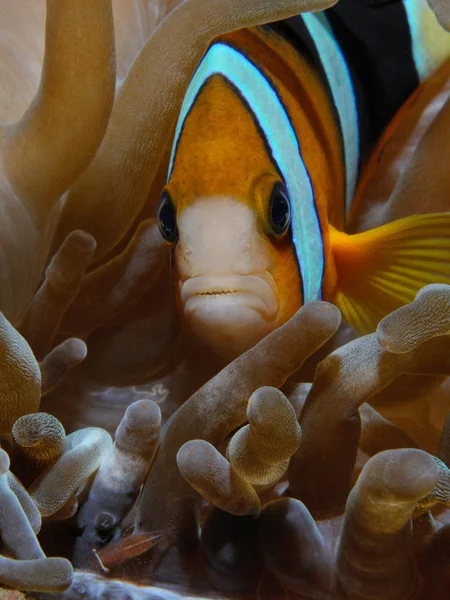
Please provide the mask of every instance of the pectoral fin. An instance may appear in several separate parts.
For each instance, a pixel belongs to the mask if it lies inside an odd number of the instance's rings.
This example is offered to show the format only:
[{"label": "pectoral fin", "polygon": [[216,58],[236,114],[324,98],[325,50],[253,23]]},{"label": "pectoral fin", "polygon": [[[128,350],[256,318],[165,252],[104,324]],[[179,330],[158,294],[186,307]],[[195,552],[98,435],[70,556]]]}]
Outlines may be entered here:
[{"label": "pectoral fin", "polygon": [[330,239],[336,267],[337,285],[334,302],[342,312],[343,317],[353,328],[362,333],[368,333],[375,330],[380,320],[389,313],[403,305],[413,301],[417,292],[423,287],[432,283],[450,284],[450,213],[438,213],[434,214],[413,215],[360,234],[349,235],[331,228]]}]

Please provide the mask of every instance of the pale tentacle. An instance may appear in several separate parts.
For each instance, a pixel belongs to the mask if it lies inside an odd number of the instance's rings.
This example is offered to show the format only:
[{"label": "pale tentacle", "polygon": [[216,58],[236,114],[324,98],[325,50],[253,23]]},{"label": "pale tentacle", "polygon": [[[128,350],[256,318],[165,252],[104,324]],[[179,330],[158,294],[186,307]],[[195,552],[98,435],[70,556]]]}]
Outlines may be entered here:
[{"label": "pale tentacle", "polygon": [[105,430],[98,428],[91,427],[74,432],[65,438],[65,452],[57,462],[42,476],[37,479],[31,486],[29,490],[31,496],[43,516],[49,516],[57,512],[64,506],[71,496],[99,467],[106,453],[112,445],[112,438]]},{"label": "pale tentacle", "polygon": [[3,141],[1,154],[6,176],[18,195],[36,217],[47,218],[49,211],[62,194],[87,166],[93,157],[103,137],[110,114],[114,97],[115,81],[114,36],[111,0],[47,0],[46,47],[40,87],[31,105],[19,122],[7,128]]},{"label": "pale tentacle", "polygon": [[[176,361],[180,353],[179,346],[176,342],[178,337],[181,344],[180,330],[180,321],[176,306],[170,269],[164,269],[144,296],[136,303],[132,297],[128,300],[133,302],[133,310],[129,311],[126,301],[123,310],[111,322],[94,332],[89,338],[89,354],[83,366],[84,372],[96,382],[110,386],[133,386],[147,383],[161,376],[161,372],[167,372]],[[143,287],[154,278],[149,273]],[[149,259],[146,265],[150,265]]]},{"label": "pale tentacle", "polygon": [[60,597],[64,600],[73,600],[77,598],[84,597],[87,599],[104,599],[137,600],[150,600],[151,597],[161,600],[196,600],[195,596],[187,595],[185,591],[179,593],[174,590],[167,589],[167,586],[161,587],[153,584],[149,584],[144,587],[140,584],[136,584],[123,580],[106,578],[101,575],[84,571],[74,571],[73,584],[69,591]]},{"label": "pale tentacle", "polygon": [[83,566],[92,556],[92,549],[102,545],[102,538],[106,532],[111,535],[120,528],[123,520],[130,511],[138,496],[141,487],[148,473],[157,448],[161,424],[161,411],[156,403],[145,398],[130,404],[116,431],[114,444],[106,454],[89,490],[88,495],[77,516],[77,522],[84,534],[78,538],[74,546],[73,561],[77,566]]},{"label": "pale tentacle", "polygon": [[[12,3],[8,0],[0,0],[0,80],[2,84],[0,88],[0,124],[15,123],[22,116],[29,106],[39,85],[44,51],[45,25],[45,0],[39,0],[31,3],[27,0],[16,0]],[[21,48],[18,53],[15,48]]]},{"label": "pale tentacle", "polygon": [[130,510],[148,473],[158,445],[161,423],[161,412],[159,406],[151,400],[144,399],[132,403],[127,409],[123,418],[116,431],[114,444],[105,457],[96,475],[83,509],[91,508],[85,514],[91,513],[96,514],[107,511],[115,515],[115,524],[120,523]]},{"label": "pale tentacle", "polygon": [[348,499],[343,526],[338,545],[337,556],[338,577],[342,586],[351,600],[399,600],[409,597],[415,583],[414,567],[412,556],[412,527],[411,518],[419,500],[428,494],[436,485],[439,474],[437,465],[432,456],[418,449],[390,450],[378,454],[366,464]]},{"label": "pale tentacle", "polygon": [[222,510],[237,516],[260,514],[260,501],[252,486],[240,476],[224,456],[211,444],[203,440],[191,440],[183,445],[177,453],[177,464],[184,479],[202,496],[208,501]]},{"label": "pale tentacle", "polygon": [[128,70],[134,59],[156,27],[170,11],[184,0],[153,0],[149,2],[145,0],[112,0],[114,17],[117,61],[117,77],[119,82],[125,78]]},{"label": "pale tentacle", "polygon": [[37,535],[41,529],[42,519],[40,514],[36,506],[32,500],[26,489],[18,478],[10,471],[8,471],[8,483],[11,490],[17,497],[35,534]]},{"label": "pale tentacle", "polygon": [[[408,206],[408,214],[444,211],[448,210],[448,199],[450,192],[450,174],[447,164],[446,158],[450,153],[450,140],[447,134],[450,127],[450,98],[444,104],[415,147],[413,155],[396,183],[382,214],[385,221],[391,221],[403,216],[402,212]],[[448,69],[450,62],[449,60],[442,69]]]},{"label": "pale tentacle", "polygon": [[43,558],[35,560],[15,560],[0,556],[0,582],[10,587],[24,591],[37,592],[47,592],[51,593],[62,592],[69,588],[72,582],[73,570],[70,562],[64,558]]},{"label": "pale tentacle", "polygon": [[405,353],[413,349],[431,337],[443,335],[450,333],[450,285],[435,284],[427,286],[419,291],[413,303],[404,306],[382,319],[377,328],[378,340],[385,349],[394,353]]},{"label": "pale tentacle", "polygon": [[196,68],[212,39],[226,32],[286,18],[305,11],[320,10],[333,5],[336,0],[260,0],[256,2],[245,2],[241,0],[187,0],[173,10],[155,31],[135,61],[118,93],[104,140],[94,160],[69,193],[64,212],[60,233],[63,238],[70,231],[81,227],[92,233],[98,243],[97,258],[101,258],[120,241],[135,220],[144,204],[168,139],[173,130],[184,92]]},{"label": "pale tentacle", "polygon": [[282,392],[269,386],[260,388],[253,393],[249,400],[247,410],[247,418],[249,423],[237,431],[230,440],[227,450],[227,456],[232,466],[240,476],[254,486],[259,491],[278,482],[286,472],[291,458],[298,448],[301,436],[301,431],[294,409]]},{"label": "pale tentacle", "polygon": [[30,524],[22,506],[14,492],[10,488],[8,482],[8,472],[10,464],[9,455],[2,449],[0,449],[0,537],[2,542],[15,558],[24,560],[44,558],[45,555]]}]

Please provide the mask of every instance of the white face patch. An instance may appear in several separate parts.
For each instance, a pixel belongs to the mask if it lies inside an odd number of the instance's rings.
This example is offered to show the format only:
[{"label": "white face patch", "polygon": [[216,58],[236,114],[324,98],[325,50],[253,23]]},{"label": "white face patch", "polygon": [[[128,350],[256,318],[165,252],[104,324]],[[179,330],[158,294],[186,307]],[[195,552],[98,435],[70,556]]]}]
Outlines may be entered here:
[{"label": "white face patch", "polygon": [[210,197],[198,199],[182,211],[178,220],[179,238],[175,251],[175,259],[179,276],[181,280],[201,275],[224,274],[248,274],[271,269],[270,257],[263,239],[258,230],[254,211],[243,203],[229,197]]},{"label": "white face patch", "polygon": [[271,82],[246,56],[236,49],[224,43],[219,42],[212,45],[197,70],[187,91],[182,107],[176,129],[169,170],[170,179],[176,156],[177,147],[184,123],[204,83],[213,75],[220,74],[235,88],[252,113],[258,125],[272,159],[282,175],[291,200],[292,220],[292,236],[302,275],[303,287],[303,297],[305,302],[321,299],[324,264],[324,254],[321,229],[315,207],[313,191],[309,176],[302,158],[297,137],[286,110]]},{"label": "white face patch", "polygon": [[232,198],[224,197],[211,197],[198,199],[181,213],[178,222],[179,240],[175,249],[175,261],[179,279],[179,294],[186,321],[198,337],[219,355],[231,359],[248,349],[278,326],[279,294],[274,280],[270,272],[272,265],[267,243],[258,231],[255,214],[248,206]]}]

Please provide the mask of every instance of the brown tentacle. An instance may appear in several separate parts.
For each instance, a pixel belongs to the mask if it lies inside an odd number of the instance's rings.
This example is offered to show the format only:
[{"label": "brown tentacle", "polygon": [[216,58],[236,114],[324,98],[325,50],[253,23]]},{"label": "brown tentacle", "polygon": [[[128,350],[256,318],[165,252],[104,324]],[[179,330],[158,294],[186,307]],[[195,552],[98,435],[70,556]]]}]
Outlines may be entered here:
[{"label": "brown tentacle", "polygon": [[184,537],[188,538],[193,532],[193,506],[199,499],[181,476],[176,465],[176,456],[180,447],[186,442],[193,439],[204,439],[218,448],[232,431],[245,422],[248,398],[257,388],[267,385],[277,387],[283,384],[290,375],[299,369],[308,356],[321,347],[339,329],[340,315],[332,304],[311,302],[305,305],[284,325],[259,342],[256,346],[236,359],[186,401],[172,418],[162,434],[160,447],[150,474],[145,484],[139,505],[136,524],[139,531],[163,530],[168,532],[171,542],[175,543]]},{"label": "brown tentacle", "polygon": [[[447,167],[446,157],[450,154],[450,140],[447,134],[450,126],[450,99],[447,100],[434,119],[415,148],[413,155],[403,173],[398,179],[390,198],[383,212],[383,218],[387,220],[393,220],[400,217],[406,205],[410,214],[428,212],[432,206],[432,212],[448,211],[448,198],[450,190],[450,173]],[[442,68],[448,73],[449,62]],[[426,197],[426,204],[422,201]]]},{"label": "brown tentacle", "polygon": [[114,97],[115,79],[113,19],[110,0],[47,0],[46,48],[40,86],[32,104],[18,123],[8,128],[2,146],[2,159],[6,175],[18,195],[33,213],[45,216],[60,196],[89,164],[102,140],[110,114]]},{"label": "brown tentacle", "polygon": [[130,242],[123,252],[101,266],[89,272],[82,281],[78,294],[65,314],[60,327],[60,337],[74,336],[85,338],[96,329],[108,322],[123,310],[127,302],[135,302],[142,298],[151,288],[167,263],[168,254],[167,247],[152,219],[141,222]]},{"label": "brown tentacle", "polygon": [[442,27],[448,31],[450,31],[450,7],[449,3],[445,0],[428,0],[428,2],[433,11]]}]

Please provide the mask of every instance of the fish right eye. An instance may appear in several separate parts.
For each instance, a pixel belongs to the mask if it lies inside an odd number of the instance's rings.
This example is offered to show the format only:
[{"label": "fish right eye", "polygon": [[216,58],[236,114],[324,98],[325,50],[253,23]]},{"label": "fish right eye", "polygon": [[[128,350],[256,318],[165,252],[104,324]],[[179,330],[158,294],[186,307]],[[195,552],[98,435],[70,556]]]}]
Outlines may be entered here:
[{"label": "fish right eye", "polygon": [[176,243],[178,239],[178,232],[176,210],[174,203],[167,191],[163,191],[158,204],[157,217],[158,224],[161,234],[166,241],[172,244]]}]

